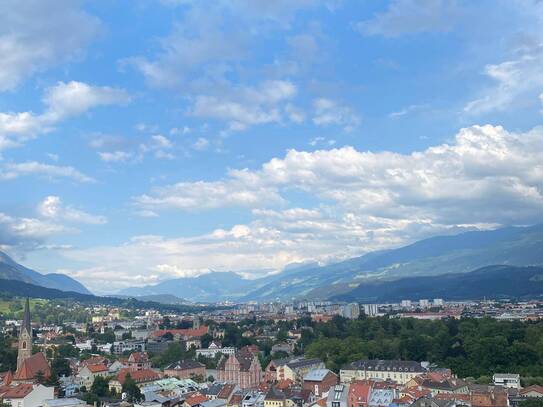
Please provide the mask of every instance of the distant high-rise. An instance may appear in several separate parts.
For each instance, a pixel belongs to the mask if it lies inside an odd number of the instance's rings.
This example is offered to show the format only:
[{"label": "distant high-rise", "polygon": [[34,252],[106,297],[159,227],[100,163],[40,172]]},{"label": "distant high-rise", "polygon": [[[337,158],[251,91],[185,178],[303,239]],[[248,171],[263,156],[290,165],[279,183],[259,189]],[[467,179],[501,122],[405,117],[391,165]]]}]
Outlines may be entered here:
[{"label": "distant high-rise", "polygon": [[32,356],[32,335],[31,320],[29,303],[29,299],[27,298],[25,303],[23,319],[22,322],[19,335],[18,350],[17,365],[17,369],[20,368],[24,360]]}]

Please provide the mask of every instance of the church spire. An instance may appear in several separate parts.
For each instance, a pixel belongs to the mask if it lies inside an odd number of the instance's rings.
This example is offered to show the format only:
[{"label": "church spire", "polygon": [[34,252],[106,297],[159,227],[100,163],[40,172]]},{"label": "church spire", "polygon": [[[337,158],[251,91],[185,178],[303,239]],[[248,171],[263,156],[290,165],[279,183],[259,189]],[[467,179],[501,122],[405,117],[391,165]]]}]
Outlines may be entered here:
[{"label": "church spire", "polygon": [[30,307],[29,304],[29,299],[27,296],[24,309],[24,314],[22,323],[21,328],[25,328],[30,334],[32,332],[31,325]]},{"label": "church spire", "polygon": [[18,371],[24,361],[24,360],[32,355],[32,334],[31,319],[29,302],[29,298],[27,296],[25,304],[23,318],[21,325],[19,336],[17,366]]}]

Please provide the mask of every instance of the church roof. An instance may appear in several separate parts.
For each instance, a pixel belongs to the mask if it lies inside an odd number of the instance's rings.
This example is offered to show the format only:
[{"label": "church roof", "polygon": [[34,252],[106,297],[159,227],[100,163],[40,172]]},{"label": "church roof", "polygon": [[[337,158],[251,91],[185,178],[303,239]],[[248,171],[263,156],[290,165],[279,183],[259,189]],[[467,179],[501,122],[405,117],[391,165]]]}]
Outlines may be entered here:
[{"label": "church roof", "polygon": [[19,381],[32,380],[36,377],[37,373],[41,371],[43,374],[44,378],[48,378],[51,373],[50,367],[46,358],[44,354],[39,352],[25,359],[22,363],[20,367],[16,372],[14,378],[15,381]]}]

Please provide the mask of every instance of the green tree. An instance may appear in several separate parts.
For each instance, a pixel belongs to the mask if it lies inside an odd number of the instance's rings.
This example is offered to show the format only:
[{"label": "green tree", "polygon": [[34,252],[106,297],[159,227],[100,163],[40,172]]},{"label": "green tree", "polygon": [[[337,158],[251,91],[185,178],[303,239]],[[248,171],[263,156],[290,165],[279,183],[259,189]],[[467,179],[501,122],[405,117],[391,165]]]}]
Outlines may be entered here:
[{"label": "green tree", "polygon": [[99,397],[104,397],[109,395],[109,379],[105,377],[99,376],[95,377],[95,378],[90,390],[93,393]]},{"label": "green tree", "polygon": [[122,387],[122,393],[126,393],[128,401],[131,402],[136,402],[142,399],[142,395],[140,390],[136,383],[132,378],[130,374],[128,373],[125,377],[124,383]]}]

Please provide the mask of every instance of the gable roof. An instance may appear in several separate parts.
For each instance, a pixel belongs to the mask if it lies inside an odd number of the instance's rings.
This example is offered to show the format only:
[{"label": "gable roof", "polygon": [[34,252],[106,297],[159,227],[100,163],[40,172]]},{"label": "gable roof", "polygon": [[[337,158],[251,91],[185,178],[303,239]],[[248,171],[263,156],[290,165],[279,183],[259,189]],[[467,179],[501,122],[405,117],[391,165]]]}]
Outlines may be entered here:
[{"label": "gable roof", "polygon": [[4,392],[3,398],[8,399],[13,399],[24,398],[34,390],[34,386],[32,384],[26,383],[22,383],[18,385],[14,387],[13,387],[5,393]]},{"label": "gable roof", "polygon": [[106,365],[102,364],[92,364],[86,366],[88,370],[92,373],[97,373],[101,372],[108,371],[108,367]]},{"label": "gable roof", "polygon": [[146,363],[150,361],[146,352],[135,352],[130,354],[128,361],[130,363]]},{"label": "gable roof", "polygon": [[136,383],[142,383],[157,380],[161,377],[159,373],[155,371],[150,369],[134,370],[124,368],[126,369],[121,369],[117,375],[117,379],[120,384],[125,384],[124,383],[128,374]]},{"label": "gable roof", "polygon": [[177,362],[171,364],[164,369],[167,370],[183,370],[194,369],[204,367],[206,366],[197,361],[189,359],[185,359],[187,360],[181,360]]},{"label": "gable roof", "polygon": [[51,370],[48,362],[45,356],[41,351],[35,354],[23,360],[23,361],[20,367],[16,372],[14,379],[16,381],[32,380],[36,377],[37,373],[41,371],[45,379],[51,375]]}]

